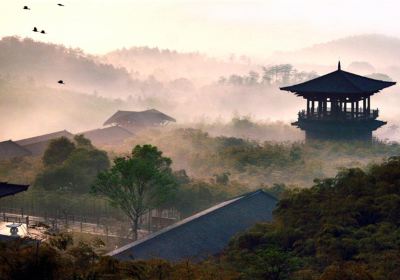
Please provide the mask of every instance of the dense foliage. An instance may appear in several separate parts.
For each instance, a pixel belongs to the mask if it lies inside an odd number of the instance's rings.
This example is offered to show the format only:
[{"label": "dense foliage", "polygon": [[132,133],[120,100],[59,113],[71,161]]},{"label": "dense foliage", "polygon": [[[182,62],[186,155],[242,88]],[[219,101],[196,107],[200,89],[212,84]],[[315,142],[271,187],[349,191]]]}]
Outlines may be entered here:
[{"label": "dense foliage", "polygon": [[35,181],[35,186],[54,191],[63,190],[78,193],[88,193],[91,185],[99,172],[106,170],[110,164],[106,152],[97,149],[91,145],[90,141],[79,135],[74,137],[74,142],[64,137],[59,138],[51,141],[43,157],[43,162],[45,167],[43,171],[38,174]]},{"label": "dense foliage", "polygon": [[308,189],[290,191],[281,199],[275,212],[274,222],[270,224],[260,224],[233,240],[227,252],[227,260],[240,269],[246,279],[398,279],[400,260],[399,250],[400,246],[400,157],[394,157],[380,165],[373,165],[366,171],[357,168],[345,169],[338,173],[336,177],[315,181],[315,185]]},{"label": "dense foliage", "polygon": [[31,245],[23,242],[0,243],[0,275],[2,280],[23,280],[27,279],[48,280],[98,280],[102,279],[113,280],[125,279],[144,280],[158,280],[162,279],[177,280],[185,279],[196,280],[210,280],[219,279],[223,280],[237,279],[237,274],[235,271],[211,262],[206,262],[201,264],[197,264],[187,261],[183,261],[179,263],[170,263],[163,260],[139,261],[132,261],[120,262],[110,257],[101,257],[98,252],[102,244],[93,239],[91,242],[74,241],[68,234],[61,234],[61,235],[50,237],[49,242],[43,243],[36,248],[36,244]]}]

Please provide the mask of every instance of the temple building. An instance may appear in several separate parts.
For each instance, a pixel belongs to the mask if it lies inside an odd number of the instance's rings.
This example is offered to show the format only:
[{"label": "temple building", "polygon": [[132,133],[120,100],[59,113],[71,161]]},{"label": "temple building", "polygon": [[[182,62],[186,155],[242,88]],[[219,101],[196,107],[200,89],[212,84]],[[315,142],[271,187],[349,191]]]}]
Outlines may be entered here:
[{"label": "temple building", "polygon": [[306,99],[307,105],[306,109],[299,112],[297,121],[291,124],[306,132],[306,140],[314,139],[329,140],[372,140],[372,132],[387,123],[378,119],[379,113],[378,109],[372,109],[370,100],[373,95],[383,89],[396,84],[397,83],[373,79],[348,72],[342,70],[339,62],[337,70],[330,73],[302,83],[281,88],[281,90],[292,92]]},{"label": "temple building", "polygon": [[151,127],[164,126],[171,122],[176,122],[175,119],[159,111],[154,109],[142,111],[118,111],[109,118],[104,124],[104,126],[111,125],[117,125],[126,129],[134,133],[142,129]]}]

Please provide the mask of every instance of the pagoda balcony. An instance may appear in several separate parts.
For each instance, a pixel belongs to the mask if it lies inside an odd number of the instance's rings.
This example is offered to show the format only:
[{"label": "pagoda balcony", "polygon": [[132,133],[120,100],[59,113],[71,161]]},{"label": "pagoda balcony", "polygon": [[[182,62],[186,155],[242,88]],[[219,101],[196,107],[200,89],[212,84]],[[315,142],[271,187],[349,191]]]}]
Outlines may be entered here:
[{"label": "pagoda balcony", "polygon": [[324,111],[315,111],[315,112],[303,110],[298,113],[298,120],[301,121],[312,120],[335,121],[350,120],[348,121],[355,120],[373,120],[377,119],[379,115],[379,109],[371,110],[363,110],[361,107],[358,112],[349,110],[332,110],[328,108]]}]

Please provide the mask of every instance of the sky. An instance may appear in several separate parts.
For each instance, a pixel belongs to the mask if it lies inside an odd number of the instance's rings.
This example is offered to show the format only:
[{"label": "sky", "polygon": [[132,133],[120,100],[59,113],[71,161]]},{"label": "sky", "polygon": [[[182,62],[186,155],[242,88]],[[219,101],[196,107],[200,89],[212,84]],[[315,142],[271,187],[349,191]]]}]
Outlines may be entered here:
[{"label": "sky", "polygon": [[[122,47],[145,46],[164,48],[188,52],[197,51],[217,56],[227,55],[232,53],[252,56],[265,57],[276,51],[293,50],[351,35],[377,33],[400,37],[399,18],[400,2],[393,0],[335,0],[266,0],[262,1],[242,0],[238,1],[180,0],[145,0],[139,1],[131,0],[0,0],[0,37],[11,36],[29,37],[40,41],[64,44],[69,47],[77,47],[94,54],[102,54]],[[34,26],[47,31],[46,35],[31,32]],[[32,10],[22,10],[23,5],[28,5]],[[66,7],[58,7],[55,3],[63,3]]]}]

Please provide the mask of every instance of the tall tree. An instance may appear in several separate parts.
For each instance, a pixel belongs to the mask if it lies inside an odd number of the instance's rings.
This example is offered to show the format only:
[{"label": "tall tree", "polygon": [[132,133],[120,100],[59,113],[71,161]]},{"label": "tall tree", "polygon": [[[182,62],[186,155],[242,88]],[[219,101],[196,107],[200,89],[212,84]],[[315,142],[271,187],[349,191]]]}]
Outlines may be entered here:
[{"label": "tall tree", "polygon": [[61,137],[56,139],[55,139],[50,142],[43,156],[43,162],[45,166],[47,166],[61,164],[68,158],[75,149],[75,145],[72,141],[65,137]]},{"label": "tall tree", "polygon": [[162,156],[162,152],[157,149],[157,147],[150,145],[137,145],[129,156],[125,157],[119,157],[115,159],[112,168],[99,174],[93,188],[93,192],[103,195],[110,201],[113,206],[118,207],[127,215],[131,222],[134,239],[137,239],[138,235],[139,218],[148,211],[161,205],[170,199],[174,195],[176,188],[176,184],[170,167],[172,163],[171,159]]}]

